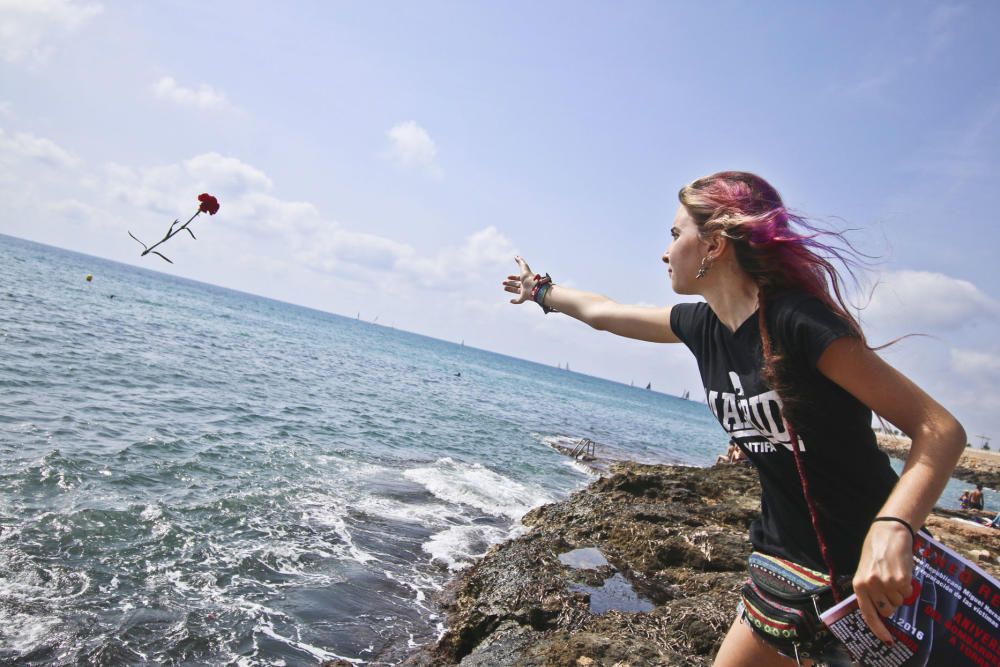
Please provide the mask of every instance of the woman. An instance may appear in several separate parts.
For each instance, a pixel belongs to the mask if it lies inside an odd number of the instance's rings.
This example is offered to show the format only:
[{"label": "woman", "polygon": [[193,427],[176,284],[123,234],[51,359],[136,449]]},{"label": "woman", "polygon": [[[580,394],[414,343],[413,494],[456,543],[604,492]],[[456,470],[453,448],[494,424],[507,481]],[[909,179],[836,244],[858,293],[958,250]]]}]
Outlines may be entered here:
[{"label": "woman", "polygon": [[[697,358],[710,408],[760,473],[763,511],[749,533],[754,550],[836,576],[849,573],[864,619],[882,641],[893,641],[880,616],[889,617],[911,592],[913,527],[921,526],[944,487],[966,442],[962,427],[949,412],[873,352],[842,298],[840,276],[825,255],[845,259],[835,248],[819,243],[820,233],[786,210],[777,191],[759,176],[742,172],[724,172],[696,180],[679,191],[680,204],[671,231],[673,240],[663,256],[675,293],[701,296],[706,301],[658,308],[623,305],[597,294],[561,286],[533,273],[522,257],[515,258],[521,271],[502,283],[516,304],[535,299],[546,312],[559,311],[599,329],[643,341],[686,344]],[[791,661],[743,620],[743,605],[719,649],[715,664],[721,667],[787,665]],[[898,478],[876,446],[871,424],[872,410],[899,428],[913,440],[906,465]],[[835,643],[814,658],[830,664],[849,664],[842,646]]]},{"label": "woman", "polygon": [[719,455],[716,459],[716,464],[731,464],[739,462],[742,458],[742,454],[735,441],[731,439],[729,445],[725,454]]},{"label": "woman", "polygon": [[970,491],[966,490],[959,496],[960,509],[965,510],[970,509]]}]

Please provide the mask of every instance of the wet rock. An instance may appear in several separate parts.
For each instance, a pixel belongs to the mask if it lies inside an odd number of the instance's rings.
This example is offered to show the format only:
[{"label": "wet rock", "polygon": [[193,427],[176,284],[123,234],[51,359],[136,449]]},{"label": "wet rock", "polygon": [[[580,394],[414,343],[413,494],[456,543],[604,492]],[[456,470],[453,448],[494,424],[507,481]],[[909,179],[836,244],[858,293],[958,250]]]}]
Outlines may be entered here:
[{"label": "wet rock", "polygon": [[[759,488],[754,470],[743,466],[724,465],[708,468],[653,466],[627,463],[612,467],[611,473],[563,501],[531,510],[521,521],[531,529],[527,534],[496,547],[451,583],[438,601],[448,615],[448,630],[436,645],[420,649],[403,663],[409,667],[599,666],[614,667],[658,665],[709,666],[733,618],[749,552],[747,528],[759,512]],[[977,517],[945,516],[942,510],[926,522],[935,537],[969,558],[976,549],[991,554],[1000,553],[1000,530],[974,524]],[[595,591],[608,584],[627,584],[635,596],[652,604],[649,612],[595,611],[590,604]],[[577,568],[563,562],[581,556],[577,549],[596,549],[608,564],[593,559],[595,567]],[[995,576],[1000,574],[1000,566],[991,558],[980,562],[981,567]]]},{"label": "wet rock", "polygon": [[[448,615],[448,630],[438,643],[410,657],[405,665],[600,665],[708,665],[733,617],[749,548],[746,529],[760,499],[754,471],[732,466],[705,469],[627,464],[615,466],[612,473],[564,501],[537,508],[521,520],[531,531],[500,546],[459,576],[441,602]],[[563,560],[586,559],[588,567],[574,567]]]}]

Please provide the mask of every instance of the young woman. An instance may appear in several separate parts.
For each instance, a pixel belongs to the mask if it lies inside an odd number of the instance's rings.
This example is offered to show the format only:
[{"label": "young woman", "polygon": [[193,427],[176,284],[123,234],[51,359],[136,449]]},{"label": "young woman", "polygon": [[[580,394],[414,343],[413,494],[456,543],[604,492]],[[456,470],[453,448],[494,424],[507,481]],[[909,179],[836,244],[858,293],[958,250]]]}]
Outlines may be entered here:
[{"label": "young woman", "polygon": [[[724,172],[696,180],[679,191],[680,204],[671,231],[673,239],[663,256],[675,293],[702,296],[706,302],[655,308],[619,304],[601,295],[557,285],[533,272],[522,258],[516,258],[520,271],[502,283],[516,304],[534,300],[547,312],[553,309],[606,332],[650,342],[686,344],[696,356],[710,408],[759,472],[762,490],[762,516],[751,526],[750,539],[755,551],[839,576],[850,573],[865,621],[882,641],[893,641],[880,616],[889,617],[911,592],[913,528],[920,528],[946,483],[967,441],[962,427],[948,411],[872,351],[841,295],[841,278],[827,257],[844,258],[835,247],[821,243],[822,234],[786,210],[777,191],[762,178],[746,172]],[[742,605],[718,652],[715,664],[724,667],[795,664],[744,621]],[[913,441],[903,472],[898,478],[877,446],[871,426],[872,410],[902,430]],[[828,664],[851,664],[842,646],[835,643],[813,658]]]}]

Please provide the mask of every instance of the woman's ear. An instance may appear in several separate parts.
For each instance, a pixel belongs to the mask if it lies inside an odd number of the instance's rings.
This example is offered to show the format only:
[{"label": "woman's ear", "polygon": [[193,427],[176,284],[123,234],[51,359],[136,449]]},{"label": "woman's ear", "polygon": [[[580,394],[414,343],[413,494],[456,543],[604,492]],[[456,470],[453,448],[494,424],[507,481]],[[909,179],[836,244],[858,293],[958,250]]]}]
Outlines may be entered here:
[{"label": "woman's ear", "polygon": [[702,242],[706,243],[705,254],[709,262],[714,262],[719,260],[726,252],[730,248],[729,240],[720,233],[716,232]]}]

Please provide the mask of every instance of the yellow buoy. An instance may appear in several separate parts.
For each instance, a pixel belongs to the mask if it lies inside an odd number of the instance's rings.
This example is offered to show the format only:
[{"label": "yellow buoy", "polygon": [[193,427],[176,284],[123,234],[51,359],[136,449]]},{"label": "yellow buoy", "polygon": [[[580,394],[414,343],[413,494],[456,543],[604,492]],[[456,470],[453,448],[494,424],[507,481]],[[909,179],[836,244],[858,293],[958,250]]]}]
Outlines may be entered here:
[{"label": "yellow buoy", "polygon": [[91,274],[87,274],[86,279],[86,281],[91,282],[93,279],[93,275]]}]

